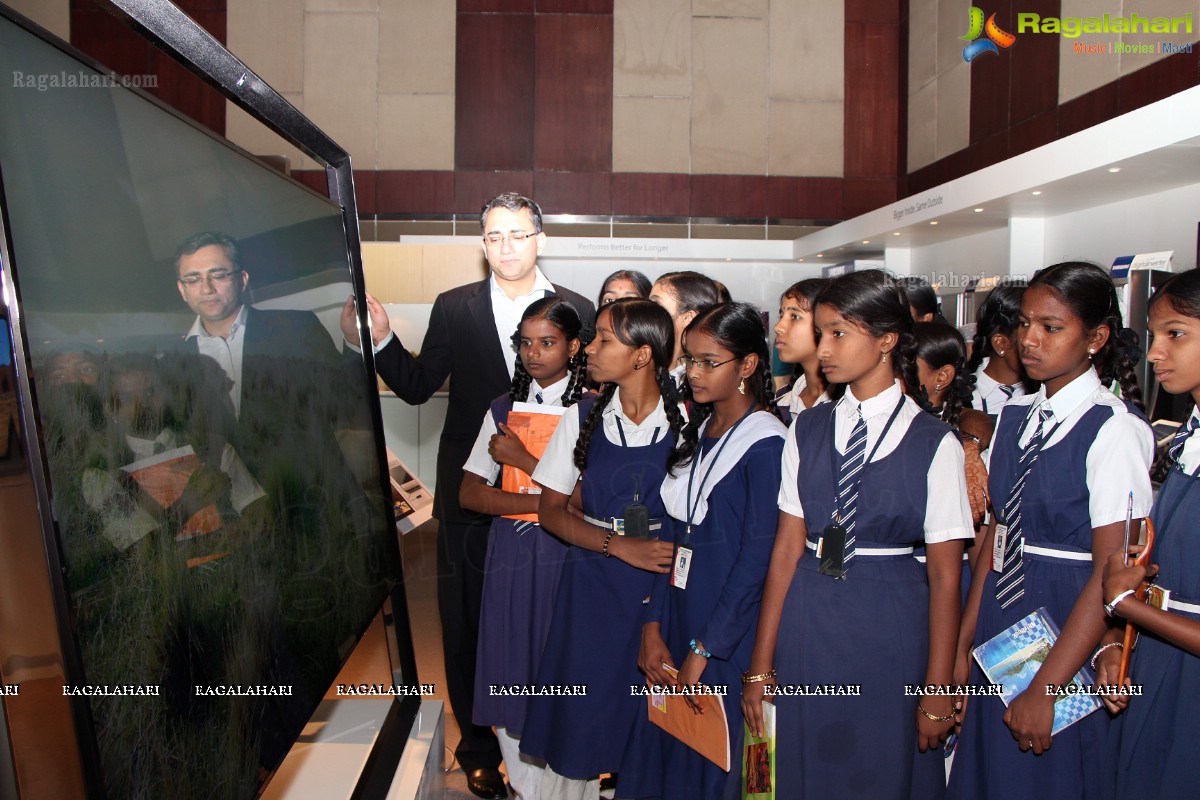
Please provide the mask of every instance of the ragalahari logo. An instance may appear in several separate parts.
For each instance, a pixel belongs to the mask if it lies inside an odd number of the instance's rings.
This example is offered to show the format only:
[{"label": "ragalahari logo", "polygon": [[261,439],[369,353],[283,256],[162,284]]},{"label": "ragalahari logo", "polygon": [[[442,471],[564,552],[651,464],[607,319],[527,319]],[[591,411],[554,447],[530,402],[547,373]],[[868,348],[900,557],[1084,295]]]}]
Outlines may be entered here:
[{"label": "ragalahari logo", "polygon": [[[976,57],[984,53],[999,54],[999,48],[1007,49],[1015,42],[1016,36],[1001,29],[995,22],[995,13],[988,17],[985,24],[985,18],[984,11],[977,7],[971,7],[969,11],[969,31],[959,39],[970,43],[963,48],[963,59],[969,63]],[[985,32],[987,38],[978,38]]]}]

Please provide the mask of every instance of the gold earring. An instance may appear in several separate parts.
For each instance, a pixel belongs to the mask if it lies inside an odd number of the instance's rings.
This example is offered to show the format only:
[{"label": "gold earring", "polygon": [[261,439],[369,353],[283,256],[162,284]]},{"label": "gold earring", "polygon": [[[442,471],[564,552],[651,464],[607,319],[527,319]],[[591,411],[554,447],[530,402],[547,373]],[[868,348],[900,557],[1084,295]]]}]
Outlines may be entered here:
[{"label": "gold earring", "polygon": [[881,361],[882,363],[886,363],[888,359],[888,354],[889,353],[885,352],[882,354]]},{"label": "gold earring", "polygon": [[740,382],[738,388],[739,393],[743,395],[745,394],[745,381],[743,377]]}]

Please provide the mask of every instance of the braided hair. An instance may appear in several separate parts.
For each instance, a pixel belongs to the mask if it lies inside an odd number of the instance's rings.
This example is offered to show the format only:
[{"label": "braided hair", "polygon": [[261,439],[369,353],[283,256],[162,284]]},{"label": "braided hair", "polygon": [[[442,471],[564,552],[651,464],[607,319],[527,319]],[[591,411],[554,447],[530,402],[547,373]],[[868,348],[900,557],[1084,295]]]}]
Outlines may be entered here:
[{"label": "braided hair", "polygon": [[1025,291],[1024,281],[1005,281],[994,288],[979,308],[976,315],[977,325],[973,340],[971,357],[964,368],[972,374],[976,373],[985,359],[996,355],[991,338],[998,333],[1013,339],[1019,323],[1021,302]]},{"label": "braided hair", "polygon": [[[969,407],[975,383],[974,373],[965,370],[966,354],[965,341],[959,331],[948,323],[930,322],[917,322],[913,331],[917,341],[917,356],[935,371],[949,365],[954,369],[955,377],[947,388],[940,418],[952,426],[957,426],[960,414],[964,407]],[[925,387],[917,383],[909,393],[925,395],[925,401],[929,402]]]},{"label": "braided hair", "polygon": [[[669,314],[658,304],[638,298],[622,298],[602,307],[597,315],[609,314],[612,329],[619,342],[633,348],[650,346],[655,379],[661,395],[671,434],[678,440],[684,433],[685,421],[678,407],[679,396],[670,372],[675,340],[674,325]],[[583,472],[586,468],[588,450],[591,438],[614,395],[617,387],[614,382],[607,381],[582,424],[573,455],[576,468]]]},{"label": "braided hair", "polygon": [[1088,332],[1105,325],[1111,333],[1104,345],[1091,358],[1102,383],[1107,386],[1115,381],[1120,387],[1122,398],[1144,412],[1144,406],[1134,368],[1141,355],[1139,337],[1135,332],[1124,327],[1116,291],[1108,274],[1099,266],[1085,262],[1063,262],[1051,266],[1040,272],[1030,281],[1029,288],[1043,286],[1053,291],[1058,300],[1069,308]]},{"label": "braided hair", "polygon": [[509,397],[512,402],[522,402],[527,400],[533,379],[519,358],[522,327],[527,320],[546,319],[561,331],[569,344],[573,340],[580,340],[580,348],[568,361],[567,368],[569,379],[562,398],[563,407],[574,405],[582,396],[586,382],[586,355],[584,351],[583,326],[577,311],[570,303],[559,296],[552,294],[535,301],[526,308],[516,331],[511,338],[512,347],[517,356]]},{"label": "braided hair", "polygon": [[[843,318],[862,327],[873,337],[877,338],[889,333],[897,334],[897,344],[892,353],[892,363],[895,376],[901,379],[906,387],[919,387],[920,383],[916,366],[917,344],[913,331],[915,323],[910,311],[904,285],[888,273],[876,268],[848,273],[833,279],[817,298],[817,304],[834,307]],[[846,384],[832,384],[831,397],[836,400],[844,394]],[[931,410],[928,400],[921,392],[913,397],[925,412]]]},{"label": "braided hair", "polygon": [[[758,309],[751,304],[736,302],[716,305],[703,310],[685,329],[684,336],[694,333],[707,333],[722,347],[729,350],[738,361],[752,354],[758,356],[758,370],[746,380],[747,393],[763,408],[776,414],[765,329]],[[692,403],[684,438],[668,459],[668,470],[687,465],[696,454],[700,429],[713,412],[712,404]]]}]

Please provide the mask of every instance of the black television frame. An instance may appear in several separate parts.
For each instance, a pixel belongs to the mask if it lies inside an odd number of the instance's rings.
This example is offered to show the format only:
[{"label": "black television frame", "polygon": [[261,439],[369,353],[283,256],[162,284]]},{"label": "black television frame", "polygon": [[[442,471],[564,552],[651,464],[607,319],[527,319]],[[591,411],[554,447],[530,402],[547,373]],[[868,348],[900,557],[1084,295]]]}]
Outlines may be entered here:
[{"label": "black television frame", "polygon": [[[359,227],[350,155],[192,19],[167,0],[108,0],[105,5],[137,32],[306,155],[325,166],[330,200],[340,206],[361,341],[369,341]],[[36,420],[27,338],[22,318],[19,285],[12,268],[14,260],[7,217],[0,220],[0,282],[8,310],[19,407],[28,468],[34,485],[60,647],[67,682],[78,682],[83,669],[81,657],[66,621],[69,613],[63,567],[55,545],[54,515],[50,501],[48,466]],[[351,798],[383,798],[387,793],[420,707],[419,685],[404,587],[399,540],[392,535],[389,547],[396,567],[381,607],[393,685],[402,690],[396,694],[352,794]],[[77,751],[88,796],[104,797],[105,790],[86,697],[70,697]],[[1,16],[91,69],[120,81],[111,70],[0,3]],[[254,156],[139,88],[125,88],[198,131],[249,158]],[[380,404],[369,404],[384,497],[391,494]],[[363,368],[374,386],[375,364],[372,348],[362,348]],[[7,737],[1,758],[15,758],[15,749]],[[390,505],[387,511],[389,532],[397,529]],[[300,189],[311,192],[310,188],[289,178]],[[3,178],[0,174],[0,193],[3,197]]]}]

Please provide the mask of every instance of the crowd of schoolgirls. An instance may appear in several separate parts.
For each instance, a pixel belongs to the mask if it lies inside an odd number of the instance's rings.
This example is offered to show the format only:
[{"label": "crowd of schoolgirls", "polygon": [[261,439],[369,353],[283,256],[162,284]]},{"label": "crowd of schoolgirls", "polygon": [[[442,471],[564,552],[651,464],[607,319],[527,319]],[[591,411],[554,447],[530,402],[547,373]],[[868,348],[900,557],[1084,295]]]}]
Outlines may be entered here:
[{"label": "crowd of schoolgirls", "polygon": [[[494,401],[466,467],[461,504],[495,516],[487,555],[474,722],[498,728],[512,789],[524,800],[597,797],[601,776],[616,776],[616,798],[740,798],[743,722],[761,734],[764,699],[776,707],[776,798],[1195,797],[1200,779],[1200,538],[1187,528],[1200,513],[1200,416],[1194,411],[1161,456],[1170,470],[1155,500],[1149,476],[1156,449],[1132,366],[1147,356],[1164,391],[1200,398],[1200,271],[1173,275],[1150,300],[1148,354],[1123,323],[1114,285],[1101,268],[1075,262],[1052,265],[1024,284],[1002,283],[982,303],[971,343],[896,279],[874,270],[799,282],[784,292],[773,334],[778,360],[794,366],[794,378],[776,392],[767,335],[760,312],[698,273],[670,273],[652,284],[638,272],[619,272],[606,280],[591,341],[571,305],[550,295],[528,307],[512,340],[519,358],[511,393]],[[1040,607],[1062,629],[1029,689],[1004,706],[999,697],[912,692],[911,686],[987,686],[971,650]],[[647,721],[646,698],[630,691],[645,686],[704,686],[722,689],[734,766],[728,773]],[[1116,683],[1127,622],[1141,629],[1128,680],[1140,693],[1107,696],[1104,709],[1052,736],[1055,696],[1040,687],[1065,684],[1089,662],[1099,685]],[[541,460],[532,457],[506,424],[515,401],[567,406]],[[1128,516],[1155,524],[1154,566],[1127,565],[1122,541]],[[542,494],[505,493],[496,483],[503,464],[531,473]],[[1166,611],[1145,604],[1134,591],[1153,575],[1172,597]],[[586,687],[586,693],[493,694],[491,686]],[[803,686],[854,686],[853,694],[803,695]],[[538,524],[501,517],[534,512]]]}]

